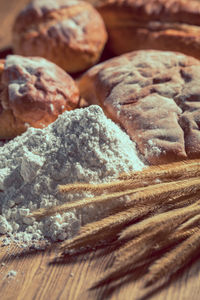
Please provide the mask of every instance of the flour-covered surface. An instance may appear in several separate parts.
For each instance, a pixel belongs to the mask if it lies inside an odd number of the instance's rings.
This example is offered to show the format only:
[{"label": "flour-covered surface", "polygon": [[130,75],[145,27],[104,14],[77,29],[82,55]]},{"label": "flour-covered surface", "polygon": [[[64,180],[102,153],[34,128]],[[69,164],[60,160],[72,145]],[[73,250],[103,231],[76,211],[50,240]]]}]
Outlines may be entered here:
[{"label": "flour-covered surface", "polygon": [[[106,207],[100,207],[98,210],[92,207],[79,211],[75,211],[48,217],[39,222],[27,217],[31,211],[44,207],[49,207],[83,197],[83,194],[73,194],[63,195],[58,192],[57,187],[60,184],[79,182],[105,182],[116,178],[119,173],[142,169],[145,166],[137,155],[135,145],[123,131],[118,126],[105,116],[101,108],[95,105],[89,107],[64,113],[53,123],[44,129],[29,128],[24,134],[5,144],[0,150],[0,207],[1,211],[0,220],[0,233],[5,234],[14,240],[27,244],[32,244],[36,241],[47,239],[52,241],[63,240],[72,236],[79,230],[80,224],[84,224],[91,220],[96,220],[100,214],[106,211]],[[115,205],[114,200],[109,205]]]},{"label": "flour-covered surface", "polygon": [[0,66],[0,83],[1,87],[0,94],[0,139],[10,139],[26,131],[29,126],[39,128],[44,128],[57,119],[58,115],[67,110],[75,109],[78,105],[79,101],[79,92],[73,79],[69,75],[56,65],[40,57],[25,57],[17,55],[8,55]]},{"label": "flour-covered surface", "polygon": [[145,157],[150,164],[161,164],[185,159],[200,158],[200,89],[199,85],[200,77],[200,61],[180,53],[151,50],[141,50],[128,53],[111,59],[93,67],[84,74],[79,82],[80,95],[89,103],[99,104],[110,117],[121,125],[136,143],[139,150]]},{"label": "flour-covered surface", "polygon": [[103,20],[99,14],[92,5],[84,1],[70,0],[57,0],[47,1],[33,0],[21,11],[15,21],[13,28],[13,45],[14,53],[27,56],[38,56],[43,57],[55,63],[71,74],[87,69],[99,60],[107,39],[107,34]]}]

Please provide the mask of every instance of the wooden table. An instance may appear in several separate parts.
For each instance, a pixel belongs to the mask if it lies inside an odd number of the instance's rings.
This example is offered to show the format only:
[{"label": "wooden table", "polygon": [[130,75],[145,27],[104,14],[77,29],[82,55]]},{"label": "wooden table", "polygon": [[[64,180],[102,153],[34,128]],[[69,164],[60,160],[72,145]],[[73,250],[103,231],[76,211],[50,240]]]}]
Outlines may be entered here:
[{"label": "wooden table", "polygon": [[[47,251],[33,251],[7,246],[1,248],[0,263],[0,300],[52,300],[56,299],[63,300],[102,300],[106,299],[115,300],[138,300],[140,296],[145,292],[140,288],[142,280],[135,282],[131,281],[116,288],[105,286],[92,291],[88,289],[99,277],[103,272],[107,268],[112,264],[112,254],[104,255],[100,255],[101,252],[98,251],[55,263],[52,263],[56,254],[55,250]],[[200,262],[197,261],[179,276],[174,277],[168,285],[150,296],[142,299],[163,300],[196,300],[200,299],[200,293],[199,272]],[[12,269],[18,273],[13,277],[6,277]]]},{"label": "wooden table", "polygon": [[[92,283],[96,281],[106,268],[111,265],[113,258],[113,254],[103,255],[97,251],[57,263],[51,263],[56,254],[55,250],[43,251],[31,251],[22,249],[15,246],[5,246],[0,248],[0,300],[7,300],[77,300],[100,299],[123,300],[137,300],[143,292],[141,288],[142,279],[137,282],[130,281],[113,288],[106,286],[92,291],[88,290]],[[163,300],[200,300],[200,276],[199,272],[200,266],[200,261],[196,261],[185,270],[182,275],[173,277],[169,284],[152,295],[146,297],[146,299]],[[4,49],[11,46],[11,31],[12,23],[17,13],[29,0],[0,0],[0,18],[1,22],[0,41],[0,49]],[[11,270],[17,271],[16,276],[12,277],[6,277]]]}]

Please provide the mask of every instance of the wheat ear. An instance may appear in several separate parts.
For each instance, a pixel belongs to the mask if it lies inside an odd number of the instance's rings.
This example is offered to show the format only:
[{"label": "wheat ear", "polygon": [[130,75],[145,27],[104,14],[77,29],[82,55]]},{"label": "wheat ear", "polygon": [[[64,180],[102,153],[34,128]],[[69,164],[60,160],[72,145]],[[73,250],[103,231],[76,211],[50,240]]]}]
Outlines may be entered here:
[{"label": "wheat ear", "polygon": [[197,227],[184,232],[176,232],[171,234],[167,236],[167,240],[162,238],[160,242],[160,240],[156,239],[157,232],[155,231],[144,235],[136,239],[130,241],[117,251],[115,255],[116,258],[114,264],[103,276],[100,280],[93,285],[93,287],[97,287],[104,284],[122,277],[128,273],[128,272],[133,271],[137,268],[145,265],[145,263],[150,261],[149,258],[151,256],[167,247],[170,247],[179,242],[191,236],[197,231]]},{"label": "wheat ear", "polygon": [[[62,251],[72,249],[76,249],[82,246],[93,245],[99,238],[100,233],[104,235],[102,238],[106,239],[106,237],[112,236],[112,232],[116,234],[116,230],[118,231],[127,224],[131,221],[133,221],[139,218],[143,217],[152,212],[154,212],[158,209],[160,209],[160,206],[154,206],[150,205],[146,205],[142,206],[140,205],[120,212],[93,223],[85,225],[81,230],[80,234],[72,240],[68,240],[61,245]],[[182,221],[185,219],[181,219],[181,223]],[[164,223],[165,225],[169,223]],[[137,226],[136,224],[132,226]],[[177,215],[177,210],[176,213]],[[170,214],[171,216],[171,211]]]},{"label": "wheat ear", "polygon": [[200,229],[194,228],[187,231],[176,232],[166,236],[163,236],[164,230],[162,232],[158,229],[155,229],[154,231],[143,234],[145,235],[140,236],[135,239],[128,242],[118,250],[115,254],[115,260],[114,264],[103,276],[100,280],[93,285],[93,288],[104,284],[122,277],[128,273],[145,264],[146,261],[149,261],[149,256],[151,256],[167,247],[170,247],[179,242],[191,236]]},{"label": "wheat ear", "polygon": [[83,191],[98,192],[98,193],[106,190],[119,191],[126,189],[130,189],[145,186],[155,180],[155,184],[159,183],[159,180],[169,181],[171,180],[184,178],[195,177],[200,175],[200,160],[193,160],[189,161],[176,162],[169,164],[157,166],[151,166],[141,171],[137,171],[127,174],[121,174],[118,180],[107,183],[95,184],[82,183],[78,183],[63,185],[58,185],[58,190],[63,193]]},{"label": "wheat ear", "polygon": [[172,163],[155,166],[151,166],[142,170],[143,171],[136,171],[126,174],[128,173],[123,173],[117,178],[124,180],[132,179],[137,180],[147,180],[148,178],[152,180],[161,179],[159,180],[166,179],[170,180],[169,179],[173,180],[185,178],[196,177],[200,175],[200,159],[193,159],[195,160],[190,160],[178,162],[174,162]]},{"label": "wheat ear", "polygon": [[119,235],[119,240],[124,240],[130,239],[140,234],[144,233],[157,227],[161,229],[164,227],[169,226],[177,227],[188,219],[200,213],[200,202],[195,203],[189,206],[178,209],[177,209],[159,214],[146,219],[145,220],[138,223],[130,226],[121,232],[120,237]]},{"label": "wheat ear", "polygon": [[47,216],[49,216],[53,215],[57,213],[63,213],[70,210],[74,209],[78,209],[90,205],[98,203],[104,203],[111,200],[119,198],[123,196],[132,194],[135,192],[135,188],[134,190],[129,190],[121,192],[112,193],[103,195],[90,197],[82,199],[72,203],[65,203],[61,205],[52,207],[50,208],[42,208],[37,210],[29,215],[29,217],[33,217],[37,220],[38,220]]},{"label": "wheat ear", "polygon": [[[94,197],[85,198],[81,200],[71,203],[66,203],[62,205],[53,207],[48,209],[44,208],[38,210],[30,214],[29,217],[33,217],[37,220],[52,215],[56,213],[63,213],[70,210],[85,207],[92,204],[101,203],[106,203],[112,199],[116,199],[120,197],[133,194],[132,195],[129,201],[125,200],[123,205],[126,207],[132,206],[138,202],[142,203],[146,201],[150,202],[154,202],[163,200],[167,197],[171,198],[172,197],[178,197],[192,194],[199,190],[200,190],[200,178],[191,178],[193,179],[182,180],[174,182],[167,183],[163,183],[140,188],[102,195]],[[123,204],[119,203],[119,207]]]},{"label": "wheat ear", "polygon": [[163,203],[163,207],[165,211],[175,209],[181,208],[195,203],[199,201],[200,197],[197,191],[196,193],[195,193],[191,195],[182,196],[178,197],[174,197],[167,199]]},{"label": "wheat ear", "polygon": [[[160,240],[155,240],[155,242],[152,248],[149,252],[150,255],[153,255],[159,251],[163,250],[167,247],[168,248],[187,238],[193,234],[198,230],[198,227],[194,227],[187,230],[177,230],[160,238]],[[116,250],[114,254],[115,256],[115,262],[118,263],[121,261],[123,263],[124,260],[128,257],[132,255],[132,250],[134,245],[135,239],[133,239],[126,243],[117,250]],[[145,256],[141,258],[143,259],[147,258]],[[149,245],[143,245],[146,247]],[[141,264],[141,261],[137,263]]]},{"label": "wheat ear", "polygon": [[145,286],[152,284],[164,277],[166,276],[169,277],[174,273],[184,266],[189,262],[193,256],[193,255],[200,247],[200,230],[197,230],[194,234],[177,246],[176,248],[169,252],[163,257],[157,260],[150,268],[145,280]]},{"label": "wheat ear", "polygon": [[148,184],[147,183],[136,180],[130,179],[128,180],[118,180],[106,183],[97,184],[81,183],[68,184],[64,185],[59,185],[58,188],[59,192],[63,193],[74,192],[80,192],[78,191],[85,192],[89,192],[98,193],[107,191],[112,191],[112,192],[116,191],[121,191],[127,189],[131,189],[144,186]]},{"label": "wheat ear", "polygon": [[118,262],[113,265],[113,267],[104,273],[103,277],[94,284],[93,287],[97,287],[104,284],[117,279],[125,275],[134,269],[135,269],[136,263],[142,259],[147,257],[149,253],[155,242],[155,238],[157,235],[157,230],[154,230],[154,232],[147,233],[137,238],[133,241],[132,242],[132,249],[131,254],[129,251],[128,255],[124,256],[124,260]]},{"label": "wheat ear", "polygon": [[145,216],[159,209],[164,205],[163,201],[158,199],[160,203],[157,203],[157,205],[151,205],[151,202],[148,206],[147,204],[143,205],[137,205],[126,210],[123,210],[113,215],[107,217],[99,221],[86,225],[82,227],[81,232],[78,237],[73,238],[76,240],[69,240],[63,243],[61,247],[63,251],[71,248],[75,249],[81,246],[95,244],[96,238],[98,239],[99,234],[104,233],[104,239],[107,236],[112,236],[112,230],[115,229],[120,230],[120,227],[124,227],[128,223],[137,219]]},{"label": "wheat ear", "polygon": [[110,238],[114,234],[118,233],[121,229],[123,227],[131,221],[133,221],[146,215],[154,209],[152,206],[142,206],[135,208],[131,208],[110,216],[103,219],[86,225],[81,228],[79,235],[70,240],[67,240],[62,243],[60,248],[65,254],[66,250],[75,249],[88,245],[92,245],[100,240],[100,236],[103,239]]}]

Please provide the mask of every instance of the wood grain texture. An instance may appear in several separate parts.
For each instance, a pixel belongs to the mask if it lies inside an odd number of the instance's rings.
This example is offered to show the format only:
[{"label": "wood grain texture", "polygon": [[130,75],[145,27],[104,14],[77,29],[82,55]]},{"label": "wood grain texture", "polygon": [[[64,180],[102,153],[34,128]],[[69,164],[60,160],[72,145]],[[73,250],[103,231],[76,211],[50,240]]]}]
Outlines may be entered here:
[{"label": "wood grain texture", "polygon": [[[86,300],[90,299],[95,300],[138,300],[142,293],[141,287],[142,279],[136,283],[131,280],[126,283],[119,282],[116,286],[111,287],[107,286],[91,291],[88,289],[111,264],[113,259],[113,254],[101,255],[98,250],[80,257],[74,257],[69,260],[54,264],[50,264],[56,254],[55,250],[47,251],[29,251],[13,246],[0,247],[0,300]],[[199,279],[200,275],[200,261],[196,261],[194,264],[189,266],[179,277],[174,276],[169,284],[152,295],[147,295],[146,299],[157,300],[199,300],[200,296],[200,283]],[[0,39],[0,50],[11,46],[11,30],[13,22],[17,13],[29,0],[0,0],[0,18],[1,22]],[[17,273],[15,278],[8,278],[7,275],[10,270],[15,270]],[[139,278],[140,274],[133,274],[134,278]]]},{"label": "wood grain texture", "polygon": [[[29,300],[47,300],[51,299],[70,300],[89,300],[87,299],[102,300],[106,299],[115,300],[127,299],[130,300],[138,300],[143,293],[141,286],[142,279],[136,283],[132,281],[112,288],[108,286],[91,291],[88,288],[97,280],[103,271],[110,266],[113,258],[111,254],[101,256],[99,251],[66,260],[56,263],[51,263],[56,254],[55,250],[47,251],[31,251],[25,250],[15,247],[1,247],[0,262],[0,300],[20,300],[24,299]],[[152,296],[149,296],[145,299],[160,300],[185,300],[187,299],[198,300],[200,294],[199,273],[200,261],[188,267],[182,275],[173,277],[169,285],[156,293]],[[16,276],[8,279],[7,275],[10,270],[14,270],[17,272]]]}]

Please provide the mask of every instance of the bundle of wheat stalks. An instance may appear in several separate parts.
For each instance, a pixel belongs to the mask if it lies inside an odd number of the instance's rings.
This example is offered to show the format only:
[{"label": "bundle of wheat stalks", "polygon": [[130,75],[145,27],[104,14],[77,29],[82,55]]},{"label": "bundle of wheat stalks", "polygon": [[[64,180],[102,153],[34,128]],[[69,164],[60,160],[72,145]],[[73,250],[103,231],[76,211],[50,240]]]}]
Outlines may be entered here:
[{"label": "bundle of wheat stalks", "polygon": [[[155,283],[162,278],[168,278],[187,263],[199,249],[200,245],[200,199],[199,195],[200,189],[200,160],[196,159],[157,166],[148,167],[142,171],[133,172],[129,174],[121,174],[118,179],[114,182],[99,184],[71,184],[58,187],[60,192],[64,193],[82,191],[92,191],[96,196],[61,205],[47,209],[41,209],[31,214],[31,217],[38,219],[57,213],[61,213],[76,208],[86,207],[88,205],[103,205],[108,204],[110,200],[125,196],[122,201],[118,201],[118,207],[113,211],[108,209],[108,215],[102,219],[86,225],[81,228],[79,235],[69,240],[63,242],[60,246],[60,250],[62,254],[72,251],[78,250],[86,246],[94,247],[100,240],[107,241],[113,240],[114,236],[119,243],[119,247],[114,252],[115,259],[111,268],[107,270],[95,285],[98,286],[120,278],[128,272],[132,272],[139,266],[150,260],[150,266],[144,280],[144,286]],[[162,250],[163,255],[158,258],[157,253]]]}]

